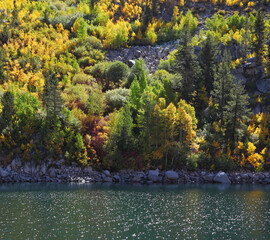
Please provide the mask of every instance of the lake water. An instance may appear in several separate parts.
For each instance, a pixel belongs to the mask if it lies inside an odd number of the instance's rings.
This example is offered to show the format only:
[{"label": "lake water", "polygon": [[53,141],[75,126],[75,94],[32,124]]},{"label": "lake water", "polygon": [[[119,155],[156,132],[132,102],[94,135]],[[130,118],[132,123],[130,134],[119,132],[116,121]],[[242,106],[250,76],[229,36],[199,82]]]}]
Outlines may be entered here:
[{"label": "lake water", "polygon": [[14,184],[0,185],[0,239],[115,239],[229,239],[270,239],[270,186],[237,185],[233,186],[211,185],[171,185],[167,186],[157,185],[150,186],[67,184],[54,184]]}]

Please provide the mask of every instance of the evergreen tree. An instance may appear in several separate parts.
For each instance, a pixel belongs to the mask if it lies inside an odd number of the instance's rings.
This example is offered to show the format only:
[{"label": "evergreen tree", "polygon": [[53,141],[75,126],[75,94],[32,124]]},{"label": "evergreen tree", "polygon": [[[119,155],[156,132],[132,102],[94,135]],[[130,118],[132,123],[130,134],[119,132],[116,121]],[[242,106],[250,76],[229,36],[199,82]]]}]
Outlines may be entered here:
[{"label": "evergreen tree", "polygon": [[4,49],[0,49],[0,84],[3,84],[6,78],[5,70],[4,69],[5,59],[6,55]]},{"label": "evergreen tree", "polygon": [[192,100],[192,96],[195,90],[195,86],[197,81],[198,81],[201,71],[197,58],[194,52],[194,49],[191,43],[191,37],[190,32],[187,25],[184,26],[183,32],[182,41],[178,48],[178,50],[175,57],[175,70],[176,72],[181,74],[182,78],[182,86],[183,86],[180,92],[183,98],[189,102]]},{"label": "evergreen tree", "polygon": [[172,84],[169,78],[168,77],[164,77],[162,81],[163,83],[164,94],[164,98],[165,98],[167,103],[170,104],[168,103],[173,103],[175,104],[176,99],[176,95],[172,87]]},{"label": "evergreen tree", "polygon": [[265,22],[264,15],[263,11],[259,10],[256,15],[256,19],[254,29],[255,40],[253,43],[253,47],[256,54],[257,60],[260,64],[262,61],[264,48],[265,40]]},{"label": "evergreen tree", "polygon": [[129,104],[126,104],[119,112],[116,118],[115,117],[111,119],[111,132],[105,147],[107,154],[103,162],[106,167],[110,167],[116,169],[122,168],[128,166],[123,166],[123,161],[126,160],[124,156],[127,152],[134,151],[133,124],[133,120],[131,115],[130,106]]},{"label": "evergreen tree", "polygon": [[223,127],[224,123],[224,115],[225,107],[230,99],[231,92],[230,92],[232,87],[234,83],[234,78],[231,74],[230,72],[231,66],[231,58],[230,54],[228,50],[226,50],[224,55],[222,64],[219,69],[218,76],[218,77],[214,82],[213,84],[214,88],[212,92],[212,95],[214,100],[218,105],[218,118],[221,122],[221,127]]},{"label": "evergreen tree", "polygon": [[142,93],[140,85],[136,77],[135,78],[132,83],[130,89],[130,95],[129,100],[130,98],[131,107],[136,111],[138,111],[140,107],[140,100]]},{"label": "evergreen tree", "polygon": [[8,91],[6,91],[2,97],[2,103],[3,107],[1,116],[0,121],[0,132],[1,132],[8,126],[9,126],[12,119],[12,117],[15,113],[14,100],[14,95],[12,92]]},{"label": "evergreen tree", "polygon": [[151,8],[150,8],[148,4],[147,6],[146,4],[145,9],[143,13],[142,18],[141,30],[142,34],[145,34],[147,28],[149,23],[152,19],[153,17]]},{"label": "evergreen tree", "polygon": [[134,65],[131,69],[128,77],[128,81],[126,85],[126,87],[128,87],[129,88],[133,81],[135,77],[136,77],[139,82],[141,87],[144,88],[145,84],[145,82],[147,83],[148,70],[146,64],[145,64],[143,59],[141,57],[139,60],[135,60],[135,64]]},{"label": "evergreen tree", "polygon": [[47,75],[46,73],[45,80],[45,84],[43,92],[43,104],[46,109],[48,118],[54,118],[59,115],[62,110],[63,105],[63,101],[61,97],[61,92],[58,85],[59,83],[57,78],[55,74],[51,69]]},{"label": "evergreen tree", "polygon": [[227,139],[230,139],[232,143],[232,146],[234,146],[238,136],[237,135],[238,130],[240,130],[243,121],[248,119],[248,115],[250,114],[250,111],[248,107],[249,103],[249,98],[248,94],[244,91],[244,86],[239,83],[235,84],[233,84],[233,85],[230,92],[230,99],[225,107],[224,115],[226,120],[226,133]]},{"label": "evergreen tree", "polygon": [[210,93],[213,89],[213,83],[215,80],[217,76],[217,72],[218,66],[217,58],[219,50],[219,48],[218,44],[215,40],[211,34],[208,34],[206,39],[202,42],[202,45],[200,55],[200,59],[202,70],[202,74],[204,86],[205,86],[208,93],[210,94]]},{"label": "evergreen tree", "polygon": [[247,57],[248,53],[249,53],[251,38],[250,30],[251,26],[251,24],[250,24],[248,16],[245,16],[244,33],[242,36],[241,47],[243,57],[246,61]]},{"label": "evergreen tree", "polygon": [[143,94],[141,97],[141,107],[139,111],[138,118],[138,126],[140,130],[140,139],[141,139],[140,143],[142,146],[143,152],[149,153],[151,148],[151,120],[155,105],[156,105],[155,96],[151,90],[152,89],[147,89]]},{"label": "evergreen tree", "polygon": [[124,152],[130,150],[131,148],[132,141],[133,135],[132,136],[133,124],[133,120],[131,116],[130,105],[128,104],[126,104],[122,109],[119,114],[119,118],[118,116],[116,127],[113,138],[115,143],[120,151]]},{"label": "evergreen tree", "polygon": [[159,1],[157,0],[152,0],[152,5],[151,3],[152,7],[152,13],[153,17],[156,17],[158,13]]}]

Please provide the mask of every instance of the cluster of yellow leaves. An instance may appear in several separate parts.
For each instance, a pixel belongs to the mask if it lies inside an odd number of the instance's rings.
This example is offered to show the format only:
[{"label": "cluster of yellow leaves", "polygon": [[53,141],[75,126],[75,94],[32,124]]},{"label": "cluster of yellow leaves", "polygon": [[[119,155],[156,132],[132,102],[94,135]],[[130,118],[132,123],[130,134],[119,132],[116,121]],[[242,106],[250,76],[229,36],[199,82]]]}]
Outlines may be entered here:
[{"label": "cluster of yellow leaves", "polygon": [[[34,91],[41,91],[44,85],[44,79],[42,73],[41,67],[44,67],[46,69],[55,65],[59,62],[64,62],[57,58],[57,55],[63,53],[67,50],[70,45],[70,42],[68,37],[69,31],[65,30],[60,23],[55,30],[52,26],[44,27],[44,32],[36,32],[32,31],[26,32],[20,32],[18,37],[15,39],[11,39],[3,46],[9,59],[6,65],[6,70],[9,75],[9,82],[17,83],[20,88],[27,89],[34,87]],[[18,58],[24,56],[28,59],[36,59],[36,61],[39,61],[40,66],[35,67],[28,62],[24,65],[20,64]]]},{"label": "cluster of yellow leaves", "polygon": [[241,156],[241,161],[240,165],[243,166],[247,163],[249,163],[253,165],[255,169],[259,171],[263,169],[264,164],[270,164],[269,160],[270,154],[269,148],[270,144],[270,128],[269,130],[270,122],[270,114],[260,113],[258,114],[254,114],[252,120],[247,129],[247,133],[252,141],[248,142],[246,147],[242,142],[238,142],[238,145],[235,151],[235,155]]},{"label": "cluster of yellow leaves", "polygon": [[264,156],[266,149],[265,147],[260,153],[256,153],[255,150],[256,150],[256,146],[253,143],[249,142],[248,141],[248,146],[246,152],[247,150],[247,158],[242,152],[242,157],[241,166],[243,166],[247,163],[253,164],[251,165],[258,171],[259,171],[263,169],[264,162],[264,158],[263,154]]},{"label": "cluster of yellow leaves", "polygon": [[104,45],[106,48],[125,47],[127,46],[127,43],[131,35],[131,27],[130,23],[127,22],[122,19],[121,19],[114,23],[110,20],[109,19],[106,25],[105,31],[103,36],[104,40]]}]

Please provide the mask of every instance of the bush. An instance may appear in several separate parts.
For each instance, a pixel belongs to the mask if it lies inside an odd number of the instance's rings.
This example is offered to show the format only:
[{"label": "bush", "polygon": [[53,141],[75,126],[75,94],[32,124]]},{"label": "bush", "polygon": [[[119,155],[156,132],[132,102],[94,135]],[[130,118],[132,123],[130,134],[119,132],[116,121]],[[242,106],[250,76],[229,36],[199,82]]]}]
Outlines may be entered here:
[{"label": "bush", "polygon": [[105,100],[107,107],[108,111],[111,112],[115,109],[119,109],[124,106],[129,99],[129,89],[122,88],[118,88],[120,89],[108,90],[105,94]]},{"label": "bush", "polygon": [[62,96],[66,106],[70,109],[77,108],[79,108],[84,111],[86,110],[87,100],[88,100],[89,92],[91,91],[90,88],[84,85],[76,84],[78,85],[71,85],[66,88],[63,93]]},{"label": "bush", "polygon": [[214,162],[215,168],[215,170],[220,170],[225,171],[232,170],[236,168],[236,166],[235,162],[231,159],[225,154],[221,155],[218,159],[217,157]]},{"label": "bush", "polygon": [[116,62],[113,62],[108,65],[107,66],[105,70],[105,76],[108,85],[113,85],[113,87],[119,87],[124,80],[126,80],[127,77],[129,73],[129,67],[125,64],[124,63],[119,61],[114,61]]},{"label": "bush", "polygon": [[198,167],[198,164],[197,163],[199,155],[197,154],[190,154],[190,156],[188,157],[186,166],[188,170],[193,171]]},{"label": "bush", "polygon": [[82,39],[78,40],[75,44],[75,46],[72,50],[72,52],[76,57],[80,66],[83,67],[91,66],[104,59],[104,54],[101,49],[102,49],[102,46],[101,41],[96,38],[92,36]]},{"label": "bush", "polygon": [[95,89],[92,89],[88,99],[87,106],[87,111],[89,115],[99,115],[104,112],[104,105],[102,92],[97,88],[93,88]]},{"label": "bush", "polygon": [[76,13],[77,14],[70,14],[66,16],[61,15],[57,15],[57,16],[49,20],[50,24],[51,24],[55,27],[61,23],[65,29],[70,30],[71,30],[72,27],[78,17],[80,17],[80,15]]},{"label": "bush", "polygon": [[94,83],[95,81],[95,79],[93,77],[83,73],[77,73],[79,74],[75,74],[72,80],[72,82],[74,85],[78,84],[82,84],[89,85]]},{"label": "bush", "polygon": [[130,87],[130,86],[136,76],[137,79],[139,79],[142,73],[146,73],[144,74],[148,75],[148,70],[146,64],[145,64],[143,59],[141,57],[139,60],[135,60],[135,63],[133,67],[131,68],[130,73],[128,77],[128,81],[127,82],[126,87]]}]

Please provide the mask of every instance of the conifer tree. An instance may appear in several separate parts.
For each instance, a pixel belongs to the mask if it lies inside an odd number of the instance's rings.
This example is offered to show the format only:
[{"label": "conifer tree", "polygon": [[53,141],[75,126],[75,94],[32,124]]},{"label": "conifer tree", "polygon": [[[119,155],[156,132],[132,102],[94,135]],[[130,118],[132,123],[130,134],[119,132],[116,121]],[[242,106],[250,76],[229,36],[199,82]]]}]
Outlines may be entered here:
[{"label": "conifer tree", "polygon": [[250,30],[251,24],[250,24],[248,16],[245,16],[244,33],[242,36],[241,47],[242,45],[242,54],[244,59],[246,60],[247,59],[248,51],[249,53],[251,39]]},{"label": "conifer tree", "polygon": [[9,125],[13,115],[15,114],[14,99],[14,95],[12,92],[8,91],[6,91],[3,96],[2,99],[2,103],[3,107],[0,120],[0,132],[1,132]]},{"label": "conifer tree", "polygon": [[213,83],[215,80],[217,76],[218,63],[217,60],[219,49],[218,43],[216,42],[211,34],[208,34],[206,39],[203,41],[200,54],[200,59],[202,70],[202,74],[204,86],[205,86],[208,93],[210,93],[213,89]]},{"label": "conifer tree", "polygon": [[256,19],[254,29],[255,41],[253,42],[253,46],[257,59],[257,60],[260,64],[262,61],[264,48],[265,40],[265,24],[264,13],[260,10],[259,10],[256,15]]},{"label": "conifer tree", "polygon": [[191,37],[190,32],[187,25],[186,24],[183,30],[182,41],[179,46],[175,58],[175,70],[176,72],[181,74],[182,78],[182,86],[183,86],[180,92],[183,98],[184,99],[189,102],[192,100],[192,93],[193,95],[195,89],[195,85],[199,78],[201,71],[197,58],[194,52],[194,49],[191,43]]},{"label": "conifer tree", "polygon": [[6,55],[4,50],[2,49],[0,49],[0,84],[3,84],[6,78],[6,76],[4,68],[4,64]]},{"label": "conifer tree", "polygon": [[150,152],[151,146],[151,130],[152,126],[151,122],[152,114],[154,110],[155,104],[156,106],[155,96],[151,90],[152,89],[147,89],[143,94],[141,97],[141,107],[138,114],[138,126],[140,130],[140,134],[141,144],[143,148],[143,151],[147,153]]},{"label": "conifer tree", "polygon": [[140,100],[142,93],[141,88],[138,81],[136,77],[135,78],[132,83],[130,89],[130,99],[129,97],[131,105],[131,106],[134,110],[138,111],[140,107]]},{"label": "conifer tree", "polygon": [[231,92],[230,92],[232,87],[234,83],[234,77],[232,76],[230,72],[231,66],[231,58],[230,54],[228,50],[226,50],[224,55],[223,58],[222,65],[220,66],[217,79],[214,81],[213,86],[214,88],[211,94],[214,100],[218,105],[218,118],[221,122],[221,127],[223,127],[224,123],[224,115],[225,107],[230,99]]},{"label": "conifer tree", "polygon": [[61,97],[61,92],[59,88],[59,83],[57,78],[55,74],[51,69],[47,75],[46,73],[45,80],[45,84],[43,92],[43,104],[46,109],[48,118],[54,118],[60,114],[62,110],[63,105],[63,101]]},{"label": "conifer tree", "polygon": [[230,93],[230,99],[225,107],[225,111],[224,114],[226,121],[226,135],[228,139],[232,142],[232,146],[234,146],[236,141],[237,141],[237,133],[241,126],[243,121],[248,119],[248,115],[250,114],[250,111],[248,107],[249,103],[249,97],[247,93],[245,92],[244,87],[241,83],[237,83],[232,86]]},{"label": "conifer tree", "polygon": [[153,17],[151,8],[150,8],[148,4],[147,6],[146,4],[145,9],[142,16],[142,21],[141,30],[142,34],[146,34],[145,33],[149,23],[152,19],[152,17]]}]

